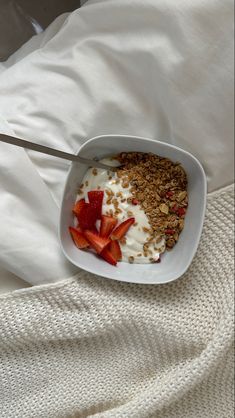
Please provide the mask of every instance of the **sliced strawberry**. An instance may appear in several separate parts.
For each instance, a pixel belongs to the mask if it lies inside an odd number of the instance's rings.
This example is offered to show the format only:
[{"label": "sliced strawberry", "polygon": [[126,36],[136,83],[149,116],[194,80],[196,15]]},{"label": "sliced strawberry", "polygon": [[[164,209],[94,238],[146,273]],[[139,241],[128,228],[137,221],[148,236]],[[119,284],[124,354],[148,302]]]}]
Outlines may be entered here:
[{"label": "sliced strawberry", "polygon": [[123,222],[113,231],[111,235],[111,239],[115,240],[120,239],[126,234],[132,224],[135,223],[135,218],[132,217]]},{"label": "sliced strawberry", "polygon": [[110,239],[109,238],[101,237],[94,232],[93,231],[85,230],[84,233],[84,235],[87,240],[90,244],[92,248],[94,248],[97,253],[100,254],[105,247],[110,243]]},{"label": "sliced strawberry", "polygon": [[77,229],[73,228],[74,227],[69,227],[69,230],[75,244],[79,249],[85,248],[89,247],[89,243],[84,236],[82,232]]},{"label": "sliced strawberry", "polygon": [[80,199],[80,200],[76,202],[73,208],[73,213],[77,216],[79,216],[79,214],[81,210],[85,205],[85,199]]},{"label": "sliced strawberry", "polygon": [[96,211],[91,204],[87,203],[85,203],[81,209],[78,216],[79,225],[83,230],[86,229],[90,229],[94,228],[95,223],[97,219],[97,213]]},{"label": "sliced strawberry", "polygon": [[102,210],[102,205],[104,194],[104,192],[99,190],[88,191],[88,198],[90,203],[94,209],[94,210],[96,213],[97,219],[99,219],[101,218]]},{"label": "sliced strawberry", "polygon": [[105,215],[102,215],[101,218],[100,235],[102,237],[108,237],[113,230],[117,224],[117,219],[113,217]]},{"label": "sliced strawberry", "polygon": [[108,246],[107,248],[111,253],[115,259],[116,261],[120,261],[122,258],[122,254],[119,242],[117,240],[113,240]]},{"label": "sliced strawberry", "polygon": [[75,226],[76,231],[83,233],[83,232],[79,225]]},{"label": "sliced strawberry", "polygon": [[106,261],[110,264],[116,266],[117,262],[115,258],[111,252],[106,246],[102,252],[101,252],[100,256]]},{"label": "sliced strawberry", "polygon": [[138,205],[139,203],[139,201],[135,198],[132,199],[132,204],[134,205]]},{"label": "sliced strawberry", "polygon": [[170,235],[174,235],[175,231],[176,230],[170,229],[166,229],[165,232],[165,234]]},{"label": "sliced strawberry", "polygon": [[178,209],[178,205],[177,204],[173,204],[175,205],[171,208],[171,212],[177,213]]},{"label": "sliced strawberry", "polygon": [[174,192],[172,191],[167,191],[166,193],[166,197],[169,198],[171,198],[174,194]]},{"label": "sliced strawberry", "polygon": [[180,218],[181,217],[185,215],[186,211],[183,207],[180,207],[179,209],[178,207],[177,214]]},{"label": "sliced strawberry", "polygon": [[94,202],[98,201],[98,200],[102,202],[104,194],[105,193],[101,190],[91,190],[93,191],[89,191],[88,194],[89,202]]},{"label": "sliced strawberry", "polygon": [[98,230],[95,224],[90,230],[90,231],[95,233],[95,234],[99,235],[99,234]]},{"label": "sliced strawberry", "polygon": [[[92,229],[88,229],[98,235],[99,234],[98,230],[95,225],[90,228]],[[75,228],[78,230],[83,233],[84,233],[84,230],[79,227],[79,225]]]}]

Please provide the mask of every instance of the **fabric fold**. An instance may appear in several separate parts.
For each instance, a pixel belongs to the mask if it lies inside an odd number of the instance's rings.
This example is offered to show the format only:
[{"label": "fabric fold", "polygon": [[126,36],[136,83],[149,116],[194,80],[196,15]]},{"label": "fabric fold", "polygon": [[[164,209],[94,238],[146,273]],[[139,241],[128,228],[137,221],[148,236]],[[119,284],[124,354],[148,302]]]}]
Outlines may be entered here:
[{"label": "fabric fold", "polygon": [[[1,196],[0,203],[1,222],[0,235],[0,262],[2,267],[20,277],[31,284],[48,283],[72,276],[76,270],[71,264],[66,261],[59,246],[57,232],[59,217],[59,208],[55,203],[48,189],[43,182],[36,169],[23,149],[19,148],[0,142],[0,173],[1,177],[0,186],[0,192]],[[14,135],[12,131],[2,119],[0,119],[0,128],[2,133]]]}]

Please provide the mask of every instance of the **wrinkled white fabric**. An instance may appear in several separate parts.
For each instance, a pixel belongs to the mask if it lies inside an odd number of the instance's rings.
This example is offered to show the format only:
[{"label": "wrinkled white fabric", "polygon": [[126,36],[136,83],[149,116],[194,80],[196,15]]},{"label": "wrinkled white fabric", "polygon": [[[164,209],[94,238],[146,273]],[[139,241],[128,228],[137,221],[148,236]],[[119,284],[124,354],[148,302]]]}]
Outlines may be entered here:
[{"label": "wrinkled white fabric", "polygon": [[[64,258],[60,249],[57,234],[57,230],[59,210],[52,198],[49,191],[38,174],[29,158],[23,149],[1,143],[1,170],[0,193],[2,197],[0,201],[1,222],[0,243],[0,263],[6,269],[22,278],[32,284],[43,283],[71,276],[75,270]],[[0,122],[1,132],[11,134],[13,133],[5,126]]]},{"label": "wrinkled white fabric", "polygon": [[[16,135],[60,149],[75,153],[82,142],[93,136],[112,133],[129,134],[159,139],[182,147],[192,152],[203,164],[207,174],[210,192],[232,182],[232,162],[233,108],[232,104],[233,72],[232,36],[233,28],[233,1],[206,0],[181,1],[169,0],[98,0],[86,2],[82,8],[61,17],[52,24],[45,33],[34,38],[9,60],[0,74],[0,115]],[[65,261],[58,247],[57,232],[58,214],[64,180],[69,166],[67,162],[40,154],[18,150],[0,143],[0,160],[1,192],[0,215],[3,226],[0,230],[0,261],[3,266],[33,284],[54,281],[70,276],[75,271]]]}]

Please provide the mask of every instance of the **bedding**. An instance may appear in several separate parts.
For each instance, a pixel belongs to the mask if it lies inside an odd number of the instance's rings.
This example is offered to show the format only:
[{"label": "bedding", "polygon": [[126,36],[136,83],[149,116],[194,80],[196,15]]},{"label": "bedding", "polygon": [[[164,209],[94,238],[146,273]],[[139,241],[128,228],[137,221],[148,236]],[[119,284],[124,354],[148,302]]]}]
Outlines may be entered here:
[{"label": "bedding", "polygon": [[[233,394],[234,369],[233,364],[233,292],[233,260],[231,256],[233,248],[233,186],[209,195],[205,226],[196,259],[182,278],[166,285],[138,285],[109,280],[80,271],[76,277],[48,285],[35,286],[29,289],[23,289],[0,297],[0,418],[89,418],[234,418]],[[221,246],[224,250],[221,257]],[[222,209],[226,209],[225,217]]]},{"label": "bedding", "polygon": [[26,281],[8,287],[24,287],[26,283],[35,287],[10,293],[0,298],[0,414],[2,418],[116,417],[141,418],[233,418],[232,388],[233,302],[232,224],[233,140],[233,1],[205,0],[89,0],[79,9],[56,19],[45,32],[33,38],[0,67],[0,131],[66,151],[75,153],[83,142],[96,135],[116,133],[141,136],[172,143],[189,151],[201,161],[207,174],[209,192],[207,218],[197,257],[184,277],[167,286],[138,286],[109,281],[80,271],[66,261],[59,246],[57,232],[60,204],[63,186],[69,162],[0,143],[0,266],[4,281],[18,278]]}]

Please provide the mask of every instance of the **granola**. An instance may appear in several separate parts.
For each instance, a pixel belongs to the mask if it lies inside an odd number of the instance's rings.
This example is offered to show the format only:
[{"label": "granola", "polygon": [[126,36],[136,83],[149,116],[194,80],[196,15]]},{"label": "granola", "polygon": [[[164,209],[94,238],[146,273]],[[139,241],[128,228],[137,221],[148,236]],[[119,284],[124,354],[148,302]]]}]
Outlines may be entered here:
[{"label": "granola", "polygon": [[[126,153],[122,152],[115,158],[120,162],[121,166],[117,173],[118,178],[122,181],[123,187],[129,187],[133,197],[132,204],[139,204],[147,215],[151,229],[149,232],[150,236],[149,241],[164,238],[166,242],[166,249],[171,250],[177,242],[184,226],[184,219],[188,205],[187,182],[187,176],[183,168],[180,163],[171,161],[171,160],[151,153],[131,152]],[[147,246],[144,252],[148,256]]]}]

